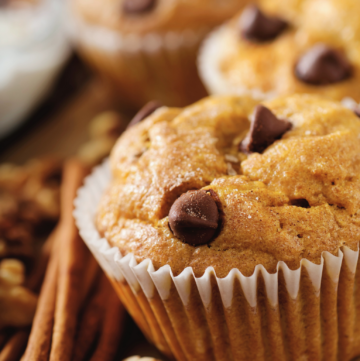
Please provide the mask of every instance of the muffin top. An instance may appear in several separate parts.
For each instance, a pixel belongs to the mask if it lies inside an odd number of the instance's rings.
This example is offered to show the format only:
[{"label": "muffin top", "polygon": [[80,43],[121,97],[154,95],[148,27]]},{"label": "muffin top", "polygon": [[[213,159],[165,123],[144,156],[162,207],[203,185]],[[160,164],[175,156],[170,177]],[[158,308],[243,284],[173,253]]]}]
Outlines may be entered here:
[{"label": "muffin top", "polygon": [[232,16],[235,12],[240,10],[250,0],[90,0],[74,0],[71,5],[74,12],[90,24],[106,27],[122,33],[133,33],[144,34],[150,32],[164,32],[205,29],[217,25]]},{"label": "muffin top", "polygon": [[360,2],[356,0],[308,0],[303,7],[303,13],[302,17],[303,25],[309,32],[321,33],[334,34],[340,39],[345,42],[350,42],[354,44],[355,47],[360,45],[353,42],[360,42],[360,24],[359,20],[360,8]]},{"label": "muffin top", "polygon": [[[360,102],[360,47],[357,40],[360,36],[360,26],[355,14],[350,14],[353,10],[352,2],[360,10],[360,2],[356,0],[347,0],[340,6],[341,0],[290,1],[284,8],[276,6],[277,0],[264,2],[264,7],[258,8],[253,5],[248,7],[217,32],[213,33],[205,44],[200,59],[200,69],[203,78],[213,94],[230,93],[242,94],[250,93],[260,99],[268,99],[276,96],[297,93],[317,93],[339,101],[350,96]],[[291,9],[300,9],[296,18]],[[347,15],[350,20],[346,25]]]},{"label": "muffin top", "polygon": [[350,110],[338,103],[312,95],[292,95],[261,104],[248,97],[210,97],[183,109],[162,107],[144,120],[128,129],[119,139],[111,154],[110,161],[113,179],[100,204],[97,216],[97,226],[101,234],[124,255],[132,251],[138,262],[150,257],[156,269],[168,263],[176,276],[187,266],[192,267],[196,276],[201,276],[207,267],[213,266],[219,277],[225,277],[232,268],[237,268],[246,276],[252,275],[256,265],[261,264],[270,272],[276,272],[277,261],[285,261],[291,269],[297,269],[302,257],[319,264],[323,250],[336,254],[341,246],[346,245],[355,250],[360,239],[360,215],[358,211],[360,204],[360,119]]},{"label": "muffin top", "polygon": [[256,1],[252,1],[251,3],[258,3],[262,10],[269,14],[275,15],[281,12],[281,16],[285,18],[289,22],[298,24],[301,20],[303,12],[303,8],[307,2],[313,0],[285,0],[287,1],[281,0],[260,0]]}]

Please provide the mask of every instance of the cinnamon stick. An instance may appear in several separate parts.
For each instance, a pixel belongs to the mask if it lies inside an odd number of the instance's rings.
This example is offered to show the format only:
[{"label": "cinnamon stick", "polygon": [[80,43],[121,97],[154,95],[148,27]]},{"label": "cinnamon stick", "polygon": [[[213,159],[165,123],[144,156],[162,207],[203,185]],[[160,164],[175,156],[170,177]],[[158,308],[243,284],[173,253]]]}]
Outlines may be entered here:
[{"label": "cinnamon stick", "polygon": [[29,331],[26,332],[26,338],[23,330],[18,331],[8,342],[0,354],[0,360],[18,360],[26,348],[26,353],[23,358],[25,360],[36,360],[47,359],[50,347],[53,319],[55,304],[56,276],[56,260],[53,259],[52,264],[48,266],[52,246],[58,232],[58,228],[56,228],[47,239],[43,247],[39,262],[34,271],[27,280],[26,287],[34,291],[38,291],[44,278],[46,269],[48,268],[47,277],[44,281],[41,295],[38,301],[37,311],[33,323],[33,330],[28,348],[26,347],[29,337]]},{"label": "cinnamon stick", "polygon": [[85,305],[85,309],[82,315],[79,327],[73,355],[73,361],[81,361],[87,359],[95,345],[100,332],[101,327],[109,292],[106,282],[106,276],[102,273],[97,280],[94,291],[90,299]]},{"label": "cinnamon stick", "polygon": [[7,340],[7,334],[3,331],[1,332],[0,333],[0,352],[1,350],[5,344]]},{"label": "cinnamon stick", "polygon": [[125,313],[124,308],[117,295],[112,288],[110,282],[106,279],[104,281],[108,290],[108,298],[105,307],[105,313],[102,326],[100,339],[97,347],[90,361],[112,361],[116,355],[119,345],[119,341],[122,336]]},{"label": "cinnamon stick", "polygon": [[[66,292],[64,284],[68,285],[69,282],[64,282],[64,278],[68,280],[72,271],[71,267],[67,268],[69,264],[68,260],[59,255],[66,253],[67,249],[78,237],[76,228],[72,217],[73,203],[77,189],[81,185],[83,178],[86,173],[86,169],[77,160],[69,160],[64,167],[63,181],[61,189],[61,218],[58,226],[54,233],[53,244],[49,262],[39,298],[38,305],[33,324],[27,348],[23,357],[23,361],[40,361],[49,359],[49,353],[53,354],[54,344],[58,350],[63,337],[64,330],[61,326],[63,322],[61,310],[64,306],[64,299],[68,296],[63,293],[58,301],[59,292]],[[79,239],[76,243],[80,245],[80,255],[82,251],[83,242]],[[77,251],[70,247],[71,251]]]},{"label": "cinnamon stick", "polygon": [[18,361],[22,355],[26,346],[27,341],[29,336],[29,330],[19,330],[12,336],[3,349],[0,354],[0,361]]},{"label": "cinnamon stick", "polygon": [[38,261],[34,269],[29,276],[25,284],[25,287],[33,291],[38,293],[41,287],[42,282],[43,282],[46,270],[50,257],[52,248],[54,241],[57,237],[58,227],[54,229],[45,242],[42,247],[40,256]]},{"label": "cinnamon stick", "polygon": [[90,287],[91,281],[84,285],[83,280],[87,270],[86,266],[92,256],[84,243],[79,236],[72,214],[73,210],[73,201],[87,171],[79,161],[71,160],[65,163],[64,172],[63,185],[61,191],[61,214],[60,227],[63,232],[58,249],[59,269],[55,317],[50,356],[50,361],[62,361],[71,360],[77,324],[77,319],[83,295],[88,293],[88,289],[83,288]]},{"label": "cinnamon stick", "polygon": [[[40,361],[44,360],[59,361],[91,359],[93,361],[103,361],[112,360],[116,354],[119,340],[121,336],[124,314],[124,309],[113,289],[84,243],[80,238],[72,216],[73,204],[77,189],[81,185],[86,169],[78,161],[72,160],[65,163],[61,196],[61,219],[52,237],[52,249],[43,285],[41,289],[38,306],[26,351],[22,361]],[[91,357],[91,353],[95,346],[95,352]],[[35,278],[33,285],[37,283]]]},{"label": "cinnamon stick", "polygon": [[41,292],[39,297],[38,304],[33,323],[27,347],[24,355],[21,361],[40,361],[47,360],[49,355],[54,318],[57,282],[58,262],[56,255],[53,254],[50,259],[49,263],[43,284],[41,288]]},{"label": "cinnamon stick", "polygon": [[90,254],[89,257],[88,263],[84,266],[85,274],[83,275],[82,284],[82,289],[79,291],[82,293],[78,296],[80,296],[80,303],[83,304],[86,302],[89,297],[89,294],[92,288],[94,288],[96,284],[99,280],[100,275],[103,273],[95,258]]}]

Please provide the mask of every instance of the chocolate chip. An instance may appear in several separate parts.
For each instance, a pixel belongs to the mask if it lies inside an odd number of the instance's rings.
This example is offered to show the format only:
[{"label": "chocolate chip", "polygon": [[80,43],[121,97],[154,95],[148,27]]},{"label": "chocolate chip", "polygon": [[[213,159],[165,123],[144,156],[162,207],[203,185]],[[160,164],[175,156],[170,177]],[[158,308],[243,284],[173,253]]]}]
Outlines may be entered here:
[{"label": "chocolate chip", "polygon": [[140,122],[144,119],[150,115],[156,110],[162,106],[162,105],[159,101],[153,100],[144,105],[137,113],[130,122],[127,127],[128,128],[129,128]]},{"label": "chocolate chip", "polygon": [[175,201],[170,210],[169,215],[169,225],[171,230],[175,236],[185,243],[195,246],[205,244],[212,240],[215,234],[219,224],[219,211],[215,201],[210,194],[203,190],[197,191],[189,191],[183,194]]},{"label": "chocolate chip", "polygon": [[354,109],[354,113],[359,117],[360,117],[360,106],[358,106]]},{"label": "chocolate chip", "polygon": [[239,150],[245,153],[257,152],[260,153],[262,152],[277,139],[281,138],[282,135],[292,127],[292,124],[286,120],[278,119],[269,109],[262,105],[258,105],[255,109],[251,123],[250,130],[245,139],[239,144]]},{"label": "chocolate chip", "polygon": [[158,0],[124,0],[123,5],[123,10],[126,14],[133,15],[141,15],[145,13],[147,13],[151,11],[155,8],[157,1]]},{"label": "chocolate chip", "polygon": [[325,44],[320,43],[315,45],[304,54],[297,63],[295,71],[297,78],[306,83],[314,85],[325,85],[342,81],[351,75],[351,65],[345,56],[340,52],[331,48]]},{"label": "chocolate chip", "polygon": [[123,4],[123,11],[128,14],[139,15],[137,14],[142,14],[148,12],[149,12],[154,8],[156,4],[156,0],[125,0]]},{"label": "chocolate chip", "polygon": [[256,5],[249,5],[243,12],[240,18],[240,27],[241,33],[246,39],[257,42],[263,42],[271,40],[277,37],[287,26],[287,22],[277,17],[268,16],[261,11]]}]

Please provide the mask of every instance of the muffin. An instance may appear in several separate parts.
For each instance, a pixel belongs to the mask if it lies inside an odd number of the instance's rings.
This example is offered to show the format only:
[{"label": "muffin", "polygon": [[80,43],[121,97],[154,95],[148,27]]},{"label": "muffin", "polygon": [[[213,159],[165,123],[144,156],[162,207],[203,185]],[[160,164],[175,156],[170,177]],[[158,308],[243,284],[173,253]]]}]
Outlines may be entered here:
[{"label": "muffin", "polygon": [[337,102],[312,95],[294,95],[282,97],[261,104],[249,97],[230,96],[210,97],[183,109],[160,107],[145,119],[129,128],[115,145],[108,163],[95,170],[78,194],[75,214],[81,234],[107,273],[122,301],[147,337],[165,354],[178,360],[225,360],[330,359],[349,360],[360,353],[360,296],[358,262],[358,243],[360,239],[359,191],[360,179],[360,123],[357,115]]},{"label": "muffin", "polygon": [[[359,1],[349,0],[340,6],[341,0],[290,1],[284,8],[275,6],[279,1],[273,1],[263,1],[261,8],[251,5],[225,25],[214,31],[205,41],[199,56],[199,73],[210,94],[250,94],[260,100],[296,93],[316,93],[337,100],[341,100],[346,97],[352,97],[356,102],[360,102],[360,48],[356,39],[360,35],[357,21],[344,22],[348,15],[351,19],[356,16],[351,14],[353,7],[359,7]],[[290,9],[297,10],[297,17]]]},{"label": "muffin", "polygon": [[308,31],[331,34],[329,35],[336,34],[343,42],[359,43],[360,39],[360,24],[358,20],[358,15],[360,12],[360,2],[355,0],[307,0],[307,2],[303,9],[303,22]]},{"label": "muffin", "polygon": [[211,29],[229,18],[246,4],[249,0],[195,0],[191,1],[177,0],[110,0],[105,2],[100,0],[73,0],[71,4],[72,24],[72,32],[81,54],[112,83],[123,104],[129,107],[139,108],[148,101],[157,99],[169,106],[182,106],[187,105],[203,97],[206,93],[197,73],[196,64],[196,56],[200,42]]}]

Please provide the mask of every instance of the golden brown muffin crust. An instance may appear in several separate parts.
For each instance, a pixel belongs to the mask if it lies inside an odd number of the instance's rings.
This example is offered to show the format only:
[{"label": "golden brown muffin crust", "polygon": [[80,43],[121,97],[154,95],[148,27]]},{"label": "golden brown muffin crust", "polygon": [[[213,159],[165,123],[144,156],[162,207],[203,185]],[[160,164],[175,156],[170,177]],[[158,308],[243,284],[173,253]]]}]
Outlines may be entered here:
[{"label": "golden brown muffin crust", "polygon": [[[294,0],[282,2],[283,6],[279,6],[279,0],[262,0],[259,7],[268,15],[277,16],[288,22],[288,28],[271,41],[263,42],[249,41],[242,36],[239,21],[242,11],[222,28],[217,38],[211,38],[205,48],[209,48],[211,41],[215,41],[219,50],[216,60],[207,60],[204,53],[201,58],[202,63],[214,63],[211,73],[205,76],[205,82],[212,82],[209,78],[213,75],[221,79],[225,89],[231,89],[231,93],[246,94],[254,91],[258,92],[261,99],[269,99],[278,96],[299,93],[313,93],[322,95],[339,101],[346,97],[351,97],[360,102],[360,45],[360,26],[356,15],[360,10],[360,2],[356,0]],[[351,76],[338,82],[325,85],[313,85],[305,82],[296,76],[296,67],[300,59],[317,44],[323,44],[343,54],[352,67]],[[217,93],[221,90],[214,89],[213,92]]]},{"label": "golden brown muffin crust", "polygon": [[[256,265],[261,264],[271,272],[275,272],[277,261],[284,261],[294,270],[303,257],[319,264],[322,251],[328,251],[336,255],[341,246],[346,245],[356,249],[360,236],[360,216],[358,212],[360,201],[360,120],[353,112],[336,103],[312,95],[295,95],[278,99],[264,104],[278,117],[292,122],[292,128],[262,153],[254,153],[248,156],[238,151],[238,144],[245,136],[249,127],[249,116],[257,103],[249,97],[210,97],[184,109],[162,107],[141,123],[131,128],[120,138],[111,155],[112,182],[100,205],[97,220],[99,230],[113,246],[119,247],[123,255],[133,252],[138,262],[150,257],[156,269],[168,263],[176,275],[188,266],[192,266],[196,276],[201,276],[207,267],[213,266],[218,276],[225,277],[232,268],[238,268],[245,275],[251,275]],[[168,215],[171,205],[181,194],[194,189],[213,190],[220,199],[223,214],[221,229],[217,237],[208,244],[196,247],[184,243],[174,236],[168,226]]]},{"label": "golden brown muffin crust", "polygon": [[[224,32],[226,45],[230,50],[228,55],[219,59],[219,70],[228,83],[234,88],[239,87],[247,89],[255,89],[265,94],[282,95],[297,93],[317,93],[339,101],[346,97],[350,96],[357,101],[360,101],[360,49],[354,42],[344,42],[341,38],[329,33],[309,32],[302,28],[291,27],[273,41],[259,44],[253,43],[241,38],[236,19],[229,27],[228,31]],[[352,72],[349,78],[333,84],[323,85],[311,85],[297,78],[295,74],[295,67],[300,58],[314,46],[320,43],[324,44],[343,53],[352,66]]]}]

